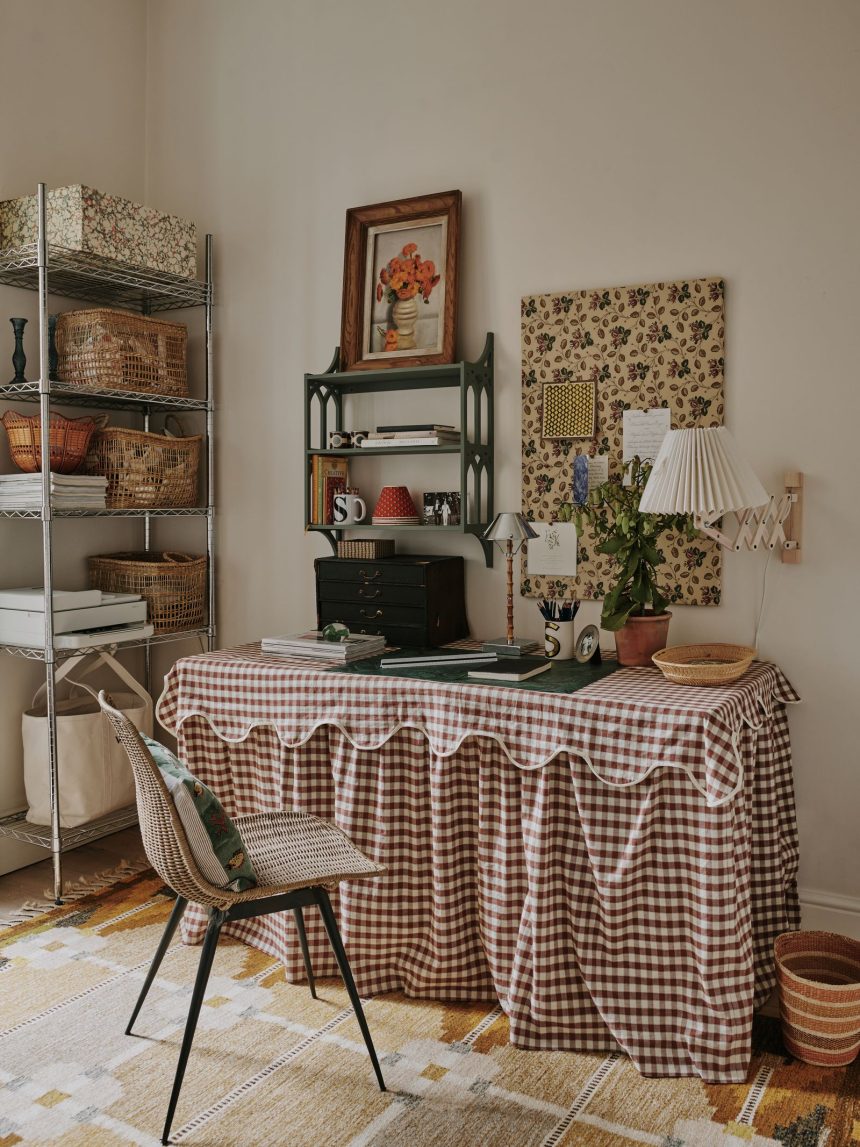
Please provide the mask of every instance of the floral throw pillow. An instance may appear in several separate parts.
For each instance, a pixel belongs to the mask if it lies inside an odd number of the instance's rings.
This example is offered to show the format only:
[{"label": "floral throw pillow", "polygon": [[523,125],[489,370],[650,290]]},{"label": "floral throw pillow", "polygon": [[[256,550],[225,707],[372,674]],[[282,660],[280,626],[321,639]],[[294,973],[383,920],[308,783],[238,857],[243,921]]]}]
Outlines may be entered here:
[{"label": "floral throw pillow", "polygon": [[195,860],[203,876],[214,886],[239,891],[258,885],[257,877],[244,846],[238,829],[212,791],[195,777],[169,749],[145,735],[141,736],[153,757],[172,796]]}]

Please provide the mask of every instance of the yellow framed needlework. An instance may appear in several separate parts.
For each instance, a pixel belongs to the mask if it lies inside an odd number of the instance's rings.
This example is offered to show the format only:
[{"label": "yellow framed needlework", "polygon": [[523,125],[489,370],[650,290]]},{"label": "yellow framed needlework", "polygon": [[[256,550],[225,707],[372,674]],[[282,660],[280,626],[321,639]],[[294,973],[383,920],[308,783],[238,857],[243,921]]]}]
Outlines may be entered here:
[{"label": "yellow framed needlework", "polygon": [[594,381],[578,380],[574,381],[548,382],[543,383],[542,424],[542,439],[593,438],[596,432],[596,386]]}]

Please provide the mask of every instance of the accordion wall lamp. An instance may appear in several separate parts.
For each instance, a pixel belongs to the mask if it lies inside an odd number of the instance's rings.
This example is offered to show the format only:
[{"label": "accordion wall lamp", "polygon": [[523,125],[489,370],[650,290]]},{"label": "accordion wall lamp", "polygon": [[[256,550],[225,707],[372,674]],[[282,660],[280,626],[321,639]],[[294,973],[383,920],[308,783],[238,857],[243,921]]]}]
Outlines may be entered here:
[{"label": "accordion wall lamp", "polygon": [[[663,440],[640,501],[640,513],[683,513],[692,515],[697,529],[729,550],[779,550],[783,562],[798,564],[801,559],[802,472],[789,472],[784,475],[785,491],[779,496],[769,496],[726,427],[669,430]],[[735,532],[729,535],[719,520],[728,514],[734,514],[737,524]]]}]

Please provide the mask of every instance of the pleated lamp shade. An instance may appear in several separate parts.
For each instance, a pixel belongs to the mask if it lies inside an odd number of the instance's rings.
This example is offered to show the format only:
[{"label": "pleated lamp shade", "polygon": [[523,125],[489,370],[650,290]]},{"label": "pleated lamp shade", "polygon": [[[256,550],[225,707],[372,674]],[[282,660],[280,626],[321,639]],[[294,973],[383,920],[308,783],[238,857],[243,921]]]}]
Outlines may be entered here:
[{"label": "pleated lamp shade", "polygon": [[749,464],[741,454],[733,437],[725,427],[669,430],[664,438],[640,501],[640,513],[684,513],[700,515],[705,518],[714,518],[724,513],[762,506],[769,502],[769,496]]}]

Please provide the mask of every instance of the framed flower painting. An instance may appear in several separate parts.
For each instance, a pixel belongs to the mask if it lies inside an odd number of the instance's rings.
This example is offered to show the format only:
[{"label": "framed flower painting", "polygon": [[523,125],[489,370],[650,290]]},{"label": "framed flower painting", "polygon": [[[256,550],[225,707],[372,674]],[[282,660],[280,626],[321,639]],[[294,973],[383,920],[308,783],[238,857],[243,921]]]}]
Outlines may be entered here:
[{"label": "framed flower painting", "polygon": [[341,370],[356,370],[453,362],[455,349],[461,192],[453,191],[349,209],[347,213],[341,343]]}]

